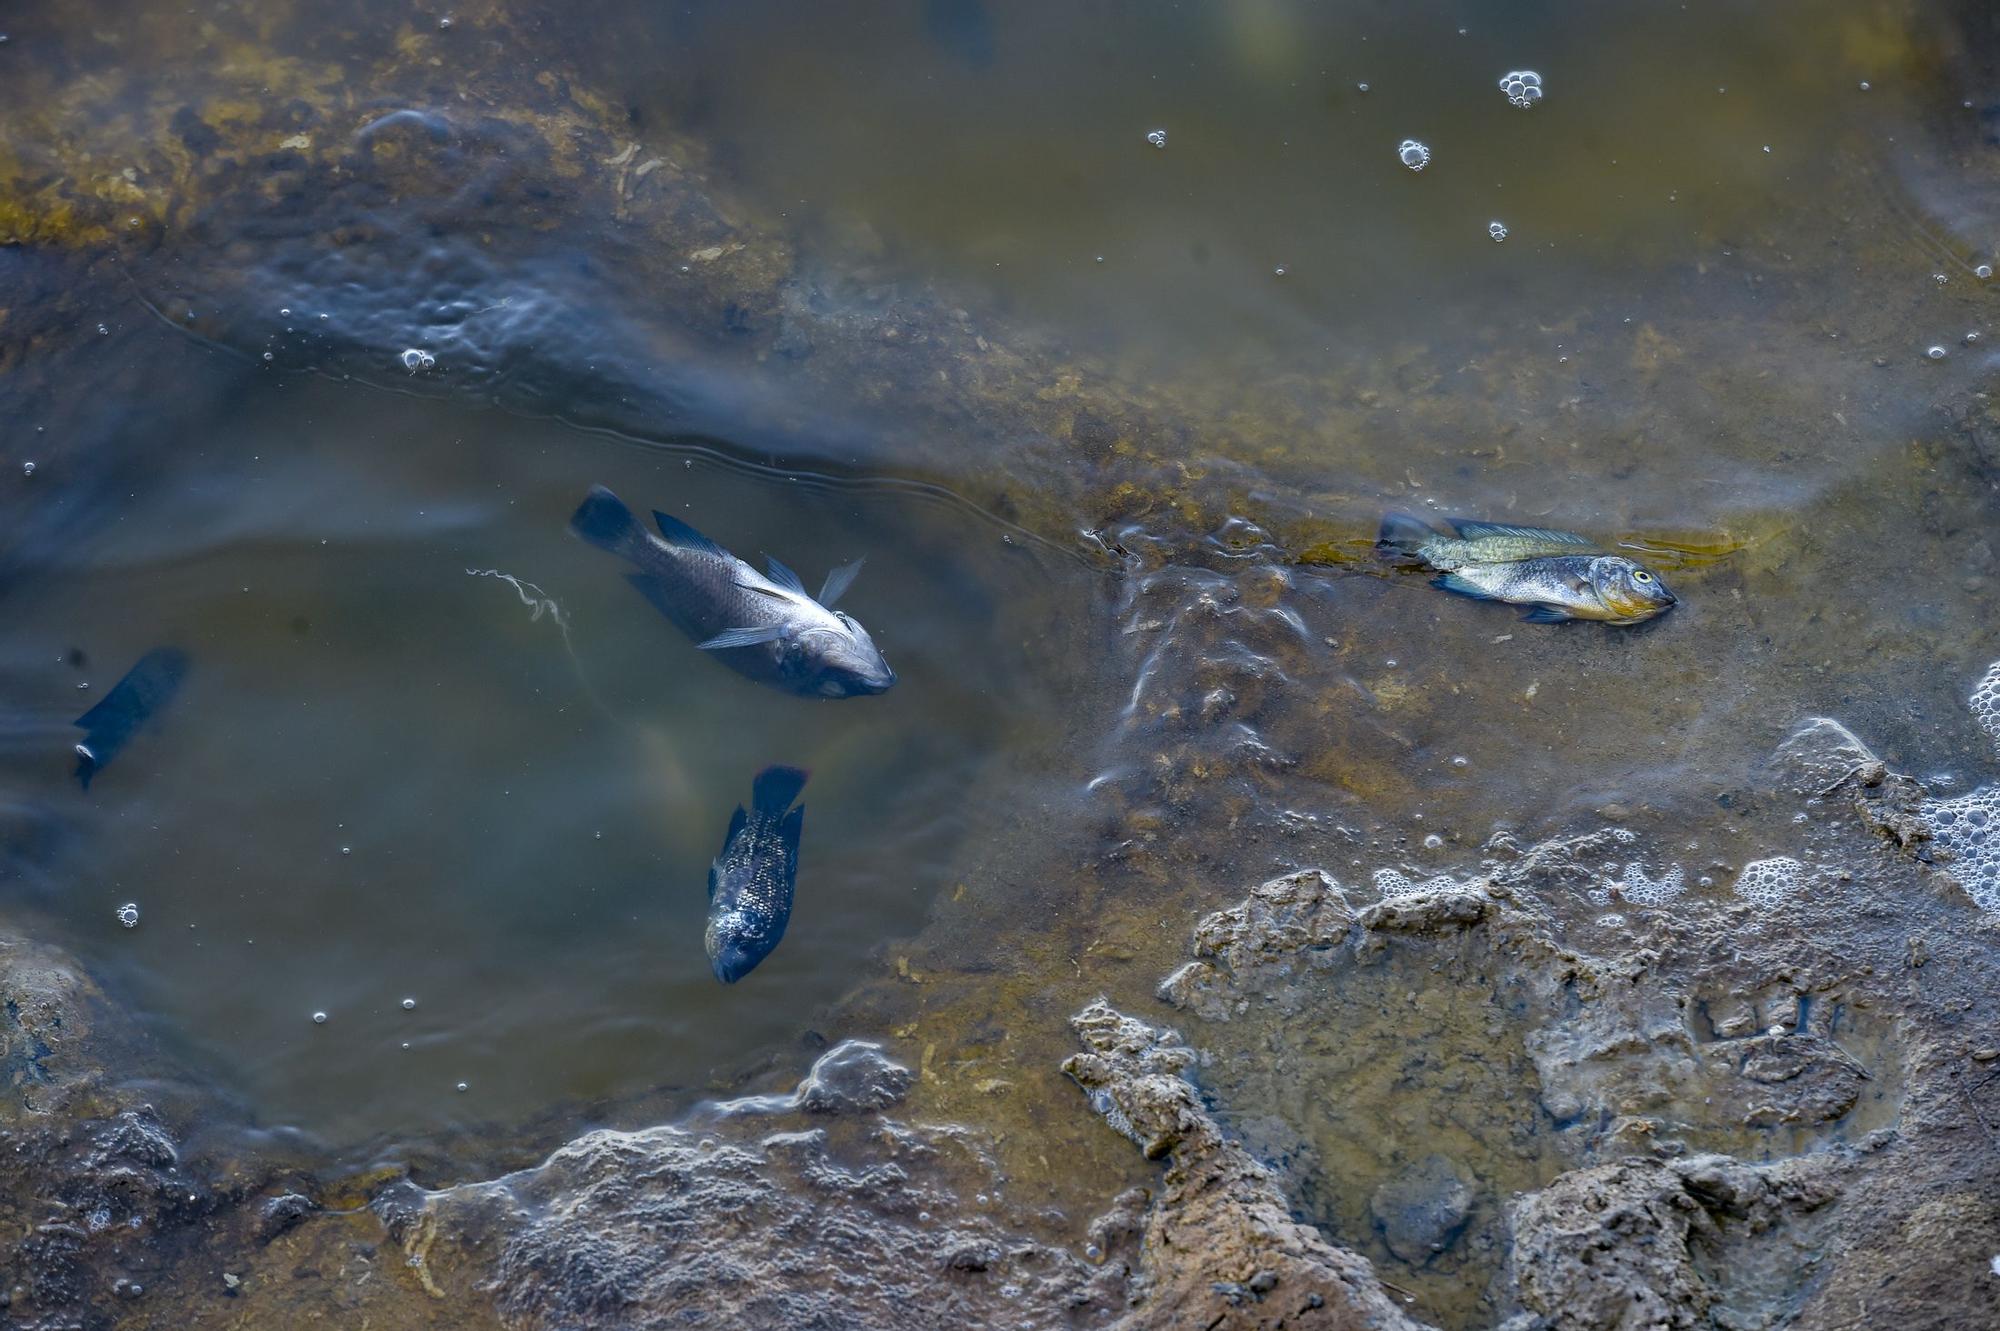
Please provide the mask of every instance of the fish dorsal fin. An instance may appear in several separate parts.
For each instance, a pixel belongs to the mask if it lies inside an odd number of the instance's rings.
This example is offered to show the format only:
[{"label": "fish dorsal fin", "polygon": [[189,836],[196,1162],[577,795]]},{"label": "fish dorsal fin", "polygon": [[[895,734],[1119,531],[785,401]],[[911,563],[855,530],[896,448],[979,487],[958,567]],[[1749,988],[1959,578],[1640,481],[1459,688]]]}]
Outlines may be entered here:
[{"label": "fish dorsal fin", "polygon": [[1456,534],[1464,540],[1503,539],[1535,548],[1528,553],[1570,554],[1600,549],[1585,537],[1570,532],[1511,524],[1502,524],[1456,519],[1448,519]]},{"label": "fish dorsal fin", "polygon": [[828,573],[817,599],[823,608],[832,609],[851,586],[863,566],[865,559],[858,559],[852,563],[835,568]]},{"label": "fish dorsal fin", "polygon": [[769,579],[779,587],[802,596],[809,596],[802,581],[796,573],[776,558],[767,554],[766,557]]},{"label": "fish dorsal fin", "polygon": [[662,536],[669,545],[726,557],[728,553],[713,541],[686,523],[655,509],[653,516]]}]

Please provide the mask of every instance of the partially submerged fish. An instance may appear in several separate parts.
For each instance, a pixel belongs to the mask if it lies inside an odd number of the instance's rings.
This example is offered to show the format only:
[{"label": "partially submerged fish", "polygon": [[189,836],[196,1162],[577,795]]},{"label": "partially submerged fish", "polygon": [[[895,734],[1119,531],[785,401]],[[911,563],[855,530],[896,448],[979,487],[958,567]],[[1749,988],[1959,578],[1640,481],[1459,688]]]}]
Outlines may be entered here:
[{"label": "partially submerged fish", "polygon": [[1577,534],[1546,529],[1450,519],[1456,537],[1446,536],[1421,519],[1401,512],[1386,515],[1377,544],[1378,550],[1437,572],[1431,584],[1461,595],[1530,607],[1523,619],[1541,624],[1583,619],[1616,624],[1636,624],[1666,611],[1677,601],[1656,573],[1628,557],[1607,553]]},{"label": "partially submerged fish", "polygon": [[627,579],[697,644],[745,676],[793,693],[837,698],[885,692],[897,678],[861,624],[834,607],[860,570],[860,561],[832,570],[816,599],[807,593],[797,575],[776,559],[769,559],[768,578],[680,520],[655,511],[660,536],[647,531],[623,502],[604,486],[594,486],[571,519],[570,528],[582,538],[629,561],[639,570]]},{"label": "partially submerged fish", "polygon": [[72,723],[86,731],[85,739],[74,746],[79,762],[75,776],[86,790],[95,775],[115,757],[143,725],[171,701],[180,688],[189,664],[185,652],[164,646],[146,653],[100,701]]},{"label": "partially submerged fish", "polygon": [[752,970],[775,949],[786,929],[793,903],[804,807],[791,807],[809,777],[805,771],[787,766],[766,767],[754,778],[752,809],[736,808],[725,841],[709,872],[709,913],[705,934],[705,947],[715,976],[724,983],[734,983]]}]

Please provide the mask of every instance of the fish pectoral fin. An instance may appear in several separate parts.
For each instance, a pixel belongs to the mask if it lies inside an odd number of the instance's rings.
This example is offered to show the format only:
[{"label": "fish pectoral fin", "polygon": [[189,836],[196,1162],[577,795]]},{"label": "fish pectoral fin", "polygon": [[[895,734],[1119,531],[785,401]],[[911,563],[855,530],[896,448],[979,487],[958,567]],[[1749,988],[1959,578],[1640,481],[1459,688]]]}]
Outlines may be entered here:
[{"label": "fish pectoral fin", "polygon": [[851,586],[865,563],[865,557],[831,570],[827,575],[817,599],[822,607],[832,609]]},{"label": "fish pectoral fin", "polygon": [[718,650],[749,646],[770,642],[783,635],[783,627],[776,625],[736,628],[726,630],[697,645],[702,650]]},{"label": "fish pectoral fin", "polygon": [[1521,617],[1524,622],[1535,623],[1557,623],[1571,621],[1576,617],[1564,607],[1550,603],[1536,603]]},{"label": "fish pectoral fin", "polygon": [[796,573],[776,558],[767,554],[766,558],[769,580],[779,587],[802,596],[808,595],[802,581]]},{"label": "fish pectoral fin", "polygon": [[1494,594],[1456,573],[1445,573],[1431,579],[1431,585],[1455,594],[1479,600],[1499,600]]}]

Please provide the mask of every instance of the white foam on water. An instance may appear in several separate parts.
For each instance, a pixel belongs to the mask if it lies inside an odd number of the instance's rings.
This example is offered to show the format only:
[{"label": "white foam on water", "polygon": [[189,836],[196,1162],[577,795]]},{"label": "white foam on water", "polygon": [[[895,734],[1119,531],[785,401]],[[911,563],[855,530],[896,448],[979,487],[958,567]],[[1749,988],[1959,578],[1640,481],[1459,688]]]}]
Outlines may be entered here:
[{"label": "white foam on water", "polygon": [[1627,899],[1639,904],[1653,906],[1665,905],[1682,895],[1686,890],[1685,872],[1677,865],[1666,865],[1657,879],[1649,876],[1645,864],[1635,862],[1625,865],[1618,885],[1619,892]]},{"label": "white foam on water", "polygon": [[1969,706],[1977,723],[1995,745],[1996,750],[2000,750],[2000,661],[1995,661],[1975,686],[1969,700]]},{"label": "white foam on water", "polygon": [[1803,882],[1804,866],[1796,859],[1780,856],[1744,864],[1732,887],[1739,896],[1761,906],[1776,907],[1798,893]]},{"label": "white foam on water", "polygon": [[1950,855],[1943,867],[1981,910],[2000,911],[2000,786],[1985,786],[1957,798],[1924,800],[1919,814],[1932,831],[1935,844]]},{"label": "white foam on water", "polygon": [[1391,869],[1378,869],[1373,876],[1373,882],[1379,894],[1385,899],[1412,895],[1422,892],[1450,890],[1459,886],[1458,881],[1447,875],[1441,874],[1419,881],[1399,871]]}]

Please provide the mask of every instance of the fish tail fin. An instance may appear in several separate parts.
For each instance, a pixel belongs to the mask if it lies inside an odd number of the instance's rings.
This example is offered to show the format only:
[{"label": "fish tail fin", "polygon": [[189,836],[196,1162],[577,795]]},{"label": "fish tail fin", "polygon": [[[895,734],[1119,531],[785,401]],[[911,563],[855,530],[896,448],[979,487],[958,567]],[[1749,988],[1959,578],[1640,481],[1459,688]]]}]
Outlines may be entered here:
[{"label": "fish tail fin", "polygon": [[1390,511],[1383,517],[1376,544],[1377,552],[1400,561],[1423,562],[1422,547],[1438,535],[1437,531],[1422,519],[1411,514],[1398,511]]},{"label": "fish tail fin", "polygon": [[775,817],[784,814],[798,797],[810,776],[806,771],[794,767],[775,765],[759,771],[753,782],[753,805],[759,813]]},{"label": "fish tail fin", "polygon": [[583,540],[615,554],[630,556],[643,541],[643,529],[630,509],[609,489],[601,485],[595,485],[570,519],[570,529]]}]

